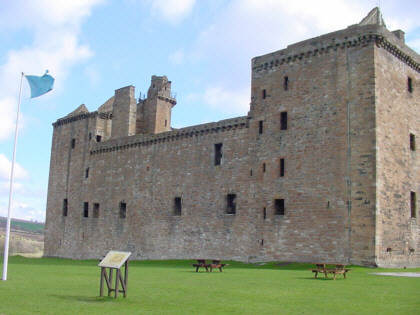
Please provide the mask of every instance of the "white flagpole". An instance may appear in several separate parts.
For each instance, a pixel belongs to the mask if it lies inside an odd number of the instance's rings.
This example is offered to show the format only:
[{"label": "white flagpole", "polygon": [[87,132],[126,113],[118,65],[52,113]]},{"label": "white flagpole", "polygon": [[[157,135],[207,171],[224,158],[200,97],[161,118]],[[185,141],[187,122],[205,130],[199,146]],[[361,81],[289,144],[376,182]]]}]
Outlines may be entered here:
[{"label": "white flagpole", "polygon": [[13,190],[14,170],[16,151],[16,147],[18,135],[18,124],[20,108],[21,100],[22,86],[22,82],[24,74],[22,71],[19,92],[19,96],[17,112],[15,130],[14,146],[13,153],[12,164],[10,178],[9,202],[8,208],[8,212],[6,232],[5,242],[4,249],[4,258],[3,269],[2,280],[5,281],[7,280],[8,254],[9,248],[10,228],[11,224],[11,220],[12,198]]}]

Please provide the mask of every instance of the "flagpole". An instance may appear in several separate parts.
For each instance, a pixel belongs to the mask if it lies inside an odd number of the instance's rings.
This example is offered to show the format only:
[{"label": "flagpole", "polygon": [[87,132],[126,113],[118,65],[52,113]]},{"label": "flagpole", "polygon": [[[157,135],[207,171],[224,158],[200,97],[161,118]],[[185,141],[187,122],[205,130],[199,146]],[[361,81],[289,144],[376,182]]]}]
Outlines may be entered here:
[{"label": "flagpole", "polygon": [[10,182],[9,199],[8,212],[6,232],[5,242],[4,249],[4,258],[2,278],[3,282],[7,280],[8,255],[9,249],[9,243],[10,233],[11,219],[12,199],[13,191],[14,169],[15,164],[16,148],[17,141],[18,135],[18,124],[20,108],[21,101],[22,87],[22,83],[24,74],[22,71],[21,75],[18,104],[16,119],[14,145],[12,163],[11,171],[10,176]]}]

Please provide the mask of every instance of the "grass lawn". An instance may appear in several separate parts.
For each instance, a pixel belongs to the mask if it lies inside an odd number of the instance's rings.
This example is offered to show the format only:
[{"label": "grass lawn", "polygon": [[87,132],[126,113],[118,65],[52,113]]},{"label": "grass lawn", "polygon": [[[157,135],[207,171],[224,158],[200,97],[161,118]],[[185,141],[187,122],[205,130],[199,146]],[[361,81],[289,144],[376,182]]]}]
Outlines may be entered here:
[{"label": "grass lawn", "polygon": [[[193,314],[348,314],[419,314],[420,306],[420,278],[392,277],[370,275],[371,272],[392,270],[353,267],[346,280],[341,277],[337,280],[314,279],[309,264],[292,264],[281,266],[271,263],[261,266],[231,262],[222,274],[216,270],[212,273],[200,272],[196,274],[191,261],[153,261],[131,262],[129,267],[128,288],[128,298],[119,297],[117,300],[107,297],[98,298],[100,270],[96,261],[77,261],[47,258],[38,259],[16,256],[9,259],[9,268],[8,281],[0,281],[0,314]],[[420,268],[397,271],[420,271]]]}]

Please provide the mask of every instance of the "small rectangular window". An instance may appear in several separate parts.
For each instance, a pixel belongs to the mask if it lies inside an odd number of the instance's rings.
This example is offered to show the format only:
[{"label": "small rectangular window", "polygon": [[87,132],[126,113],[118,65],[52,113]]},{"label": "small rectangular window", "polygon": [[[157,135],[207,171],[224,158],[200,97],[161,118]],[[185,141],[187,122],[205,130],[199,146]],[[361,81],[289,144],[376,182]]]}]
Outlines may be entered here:
[{"label": "small rectangular window", "polygon": [[102,136],[100,135],[96,135],[96,140],[97,142],[101,142]]},{"label": "small rectangular window", "polygon": [[124,202],[120,202],[119,213],[119,217],[122,218],[126,218],[126,203]]},{"label": "small rectangular window", "polygon": [[90,141],[92,138],[92,133],[89,133],[88,137]]},{"label": "small rectangular window", "polygon": [[410,149],[411,151],[415,151],[416,149],[415,139],[415,135],[414,134],[410,134]]},{"label": "small rectangular window", "polygon": [[288,76],[285,76],[284,79],[284,85],[283,83],[284,87],[284,90],[287,91],[288,89],[288,83],[289,81]]},{"label": "small rectangular window", "polygon": [[88,178],[89,176],[89,168],[86,168],[85,171],[85,178]]},{"label": "small rectangular window", "polygon": [[264,174],[266,171],[266,163],[263,163],[262,166],[262,170]]},{"label": "small rectangular window", "polygon": [[284,177],[285,171],[285,160],[286,159],[282,158],[280,160],[280,177]]},{"label": "small rectangular window", "polygon": [[263,219],[266,220],[266,209],[264,206],[263,211]]},{"label": "small rectangular window", "polygon": [[68,199],[64,199],[63,202],[63,215],[65,218],[68,214]]},{"label": "small rectangular window", "polygon": [[167,120],[165,120],[164,126],[167,127]]},{"label": "small rectangular window", "polygon": [[94,203],[93,208],[93,218],[98,218],[99,216],[100,207],[99,203]]},{"label": "small rectangular window", "polygon": [[89,216],[88,211],[89,213],[89,206],[88,202],[84,202],[83,216],[87,218]]},{"label": "small rectangular window", "polygon": [[285,213],[285,204],[284,199],[275,199],[275,215],[284,215]]},{"label": "small rectangular window", "polygon": [[227,208],[226,213],[229,214],[235,214],[236,212],[236,194],[228,194],[227,197]]},{"label": "small rectangular window", "polygon": [[416,211],[417,213],[416,206],[416,194],[415,192],[411,192],[410,195],[411,214],[411,218],[416,218]]},{"label": "small rectangular window", "polygon": [[221,165],[223,153],[222,150],[223,145],[222,143],[218,143],[214,145],[215,150],[214,161],[215,165]]},{"label": "small rectangular window", "polygon": [[74,137],[71,141],[71,148],[74,149],[75,148],[76,140]]},{"label": "small rectangular window", "polygon": [[283,130],[287,130],[287,112],[281,112],[280,122],[281,128],[279,129]]},{"label": "small rectangular window", "polygon": [[266,89],[263,89],[262,92],[262,99],[265,99],[266,97]]},{"label": "small rectangular window", "polygon": [[175,197],[174,200],[174,215],[180,216],[182,212],[182,201],[181,197]]},{"label": "small rectangular window", "polygon": [[407,82],[407,88],[409,93],[412,93],[413,92],[412,79],[411,77],[408,77]]},{"label": "small rectangular window", "polygon": [[263,132],[263,121],[261,121],[263,120],[259,121],[259,134],[262,134]]}]

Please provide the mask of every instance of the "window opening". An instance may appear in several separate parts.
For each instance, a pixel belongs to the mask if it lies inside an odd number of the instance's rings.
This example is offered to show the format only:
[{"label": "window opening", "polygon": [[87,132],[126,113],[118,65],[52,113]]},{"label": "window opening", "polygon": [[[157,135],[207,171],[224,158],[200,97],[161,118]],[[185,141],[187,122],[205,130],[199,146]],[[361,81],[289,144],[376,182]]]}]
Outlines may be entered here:
[{"label": "window opening", "polygon": [[289,81],[288,76],[285,76],[284,79],[284,90],[287,91],[288,89],[288,85]]},{"label": "window opening", "polygon": [[68,199],[64,199],[63,202],[63,215],[65,218],[68,214]]},{"label": "window opening", "polygon": [[126,203],[124,202],[120,202],[119,213],[120,218],[126,218]]},{"label": "window opening", "polygon": [[228,194],[227,197],[227,214],[235,214],[236,212],[236,194]]},{"label": "window opening", "polygon": [[412,93],[413,92],[412,79],[411,77],[408,77],[407,82],[407,88],[409,93]]},{"label": "window opening", "polygon": [[84,205],[83,216],[87,218],[88,216],[89,207],[88,202],[84,202]]},{"label": "window opening", "polygon": [[259,121],[259,134],[262,134],[263,132],[263,121],[261,121],[263,120]]},{"label": "window opening", "polygon": [[215,149],[215,159],[214,161],[215,165],[221,165],[222,157],[223,154],[222,149],[223,144],[222,143],[218,143],[214,145]]},{"label": "window opening", "polygon": [[71,148],[74,149],[75,148],[76,140],[74,137],[71,141]]},{"label": "window opening", "polygon": [[266,89],[263,89],[262,92],[262,99],[265,99],[266,97]]},{"label": "window opening", "polygon": [[281,130],[287,130],[287,112],[281,112],[281,117],[280,121],[281,125]]},{"label": "window opening", "polygon": [[415,192],[411,192],[410,195],[411,212],[411,218],[416,218],[416,194]]},{"label": "window opening", "polygon": [[180,216],[182,211],[182,201],[181,197],[175,197],[174,200],[174,215]]},{"label": "window opening", "polygon": [[263,219],[266,220],[266,207],[264,207],[263,210]]},{"label": "window opening", "polygon": [[262,166],[263,173],[267,172],[266,171],[266,163],[263,163]]},{"label": "window opening", "polygon": [[275,199],[275,214],[278,215],[284,215],[285,213],[285,204],[284,199]]},{"label": "window opening", "polygon": [[102,136],[100,135],[96,135],[96,140],[97,142],[101,142]]},{"label": "window opening", "polygon": [[411,151],[415,151],[416,149],[415,140],[415,136],[414,134],[410,134],[410,149]]},{"label": "window opening", "polygon": [[282,158],[280,160],[280,177],[284,177],[285,169],[285,160],[286,159]]},{"label": "window opening", "polygon": [[90,167],[86,168],[85,173],[85,178],[88,178],[89,176],[89,168]]}]

